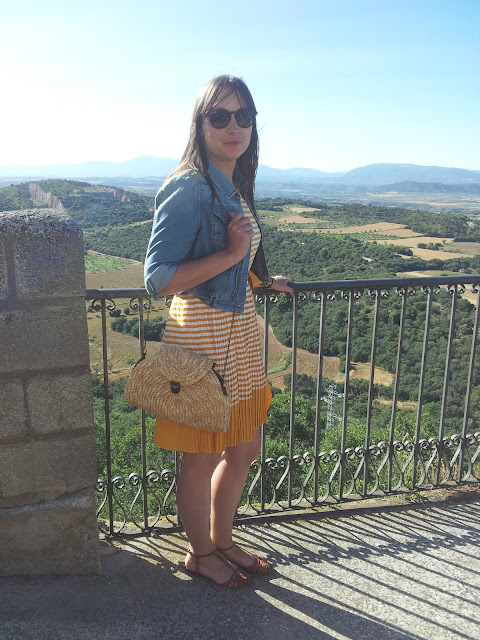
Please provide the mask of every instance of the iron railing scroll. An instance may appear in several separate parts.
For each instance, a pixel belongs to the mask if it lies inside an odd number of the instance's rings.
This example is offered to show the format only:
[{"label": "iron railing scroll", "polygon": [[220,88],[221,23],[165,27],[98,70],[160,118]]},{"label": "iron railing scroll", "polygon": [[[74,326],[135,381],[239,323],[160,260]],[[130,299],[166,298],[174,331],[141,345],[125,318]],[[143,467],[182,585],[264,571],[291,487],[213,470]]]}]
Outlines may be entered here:
[{"label": "iron railing scroll", "polygon": [[[237,517],[278,512],[399,493],[409,493],[437,487],[480,481],[480,429],[478,407],[472,406],[472,398],[480,398],[480,373],[476,361],[480,316],[480,276],[466,274],[458,276],[292,283],[294,296],[286,296],[291,308],[291,371],[290,388],[282,390],[289,395],[288,435],[284,454],[269,457],[269,422],[261,428],[261,455],[252,464]],[[138,410],[138,468],[129,473],[115,474],[116,463],[112,456],[112,432],[115,428],[111,413],[107,314],[115,309],[118,301],[127,300],[132,314],[137,314],[139,323],[138,346],[139,358],[143,356],[145,313],[153,305],[145,289],[87,289],[86,297],[94,311],[101,314],[104,429],[97,437],[105,441],[98,446],[105,451],[105,475],[98,479],[98,516],[106,534],[145,535],[181,526],[175,510],[174,496],[181,455],[172,453],[171,464],[163,469],[152,466],[148,446],[154,418]],[[342,411],[336,429],[338,446],[325,450],[328,409],[323,401],[327,383],[325,365],[331,346],[329,316],[335,305],[344,305],[342,312],[345,322],[341,359],[344,363]],[[306,428],[310,440],[305,450],[305,439],[299,443],[298,426],[305,416],[299,416],[300,391],[297,387],[299,365],[306,346],[301,344],[302,311],[307,305],[314,305],[318,317],[315,390],[310,399],[314,410]],[[359,413],[352,400],[352,354],[358,339],[356,324],[357,313],[369,319],[369,372],[366,378],[367,392]],[[385,329],[384,317],[390,308],[396,332],[396,345],[388,344],[395,362],[389,400],[379,399],[376,381],[377,363],[384,354],[378,350]],[[267,371],[269,366],[270,321],[279,302],[286,299],[269,290],[256,289],[257,309],[264,319],[264,360]],[[423,300],[420,306],[425,317],[418,339],[421,343],[421,353],[414,368],[406,362],[411,334],[406,330],[412,314],[411,299]],[[439,411],[437,433],[423,434],[426,405]],[[383,426],[384,439],[376,442],[372,435],[379,427],[376,412],[383,401],[391,413]],[[399,419],[406,404],[413,417],[408,434],[399,438]],[[415,399],[407,402],[403,398],[402,384],[407,376],[416,386]],[[433,390],[431,367],[438,367],[439,357],[443,360],[443,381]],[[451,395],[459,393],[459,381],[453,378],[452,367],[461,373],[465,394],[463,400]],[[433,328],[439,336],[439,326],[444,327],[437,345],[431,339]],[[451,411],[452,400],[463,407],[463,415]],[[460,364],[455,359],[458,352],[469,353]],[[461,304],[468,287],[471,305]],[[439,399],[436,405],[424,401],[433,395]],[[352,429],[356,430],[357,441],[351,447]],[[450,297],[449,305],[445,302],[447,292]]]}]

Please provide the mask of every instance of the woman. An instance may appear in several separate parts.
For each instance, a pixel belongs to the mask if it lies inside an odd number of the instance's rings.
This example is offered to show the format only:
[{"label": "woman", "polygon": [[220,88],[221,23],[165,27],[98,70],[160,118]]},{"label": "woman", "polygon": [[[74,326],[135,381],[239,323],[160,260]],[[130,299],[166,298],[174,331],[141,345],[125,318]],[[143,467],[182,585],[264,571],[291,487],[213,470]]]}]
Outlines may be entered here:
[{"label": "woman", "polygon": [[178,168],[165,182],[156,197],[156,212],[145,264],[146,289],[153,298],[174,295],[164,334],[165,344],[176,344],[211,357],[222,372],[226,359],[225,377],[232,396],[231,419],[226,433],[209,432],[157,418],[153,442],[160,447],[184,452],[177,487],[177,505],[189,543],[185,564],[187,570],[208,578],[221,585],[236,588],[252,584],[246,573],[269,573],[272,568],[270,564],[232,543],[233,520],[251,462],[257,457],[260,449],[259,426],[265,422],[271,396],[263,365],[251,286],[267,286],[278,291],[293,293],[287,278],[280,276],[269,279],[254,207],[254,181],[258,164],[258,137],[255,117],[257,112],[250,92],[243,81],[231,76],[220,76],[207,83],[196,100],[188,143]]}]

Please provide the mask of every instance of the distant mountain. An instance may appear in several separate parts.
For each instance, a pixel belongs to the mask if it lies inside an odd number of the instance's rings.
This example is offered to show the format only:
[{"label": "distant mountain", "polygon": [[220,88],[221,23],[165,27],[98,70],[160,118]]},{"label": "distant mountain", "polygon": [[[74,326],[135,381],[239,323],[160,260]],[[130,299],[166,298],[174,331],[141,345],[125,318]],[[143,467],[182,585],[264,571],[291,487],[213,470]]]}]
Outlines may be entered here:
[{"label": "distant mountain", "polygon": [[320,179],[343,175],[343,173],[338,173],[334,174],[307,168],[299,168],[281,169],[273,168],[263,164],[259,164],[257,175],[257,179],[264,180],[270,180],[268,179],[279,180],[294,181],[299,179],[302,180]]},{"label": "distant mountain", "polygon": [[[280,169],[261,164],[258,169],[258,182],[288,183],[289,187],[295,184],[321,186],[322,191],[345,191],[349,187],[374,187],[406,182],[453,184],[464,185],[480,183],[480,171],[472,171],[464,169],[406,164],[380,163],[357,168],[346,172],[329,173],[308,168],[300,168]],[[125,162],[94,161],[75,164],[59,164],[30,166],[24,165],[12,165],[0,166],[0,182],[7,182],[7,178],[18,178],[25,177],[30,179],[47,178],[91,179],[96,178],[156,178],[158,184],[178,166],[178,160],[169,158],[158,158],[150,156],[141,156]]]},{"label": "distant mountain", "polygon": [[[476,183],[444,184],[442,183],[428,182],[405,181],[388,185],[381,185],[374,188],[377,194],[390,192],[405,193],[433,193],[456,194],[465,194],[480,195],[480,181]],[[476,179],[480,179],[480,172]]]},{"label": "distant mountain", "polygon": [[[10,165],[0,166],[0,176],[8,177],[77,178],[106,177],[166,177],[178,166],[179,160],[168,158],[158,158],[150,156],[141,156],[128,161],[120,162],[95,161],[73,164],[60,164],[28,166],[24,165]],[[258,170],[258,179],[293,180],[313,179],[336,176],[342,173],[332,174],[307,168],[278,169],[260,164]]]},{"label": "distant mountain", "polygon": [[479,183],[480,172],[456,168],[448,168],[433,166],[425,166],[410,164],[392,164],[384,163],[382,164],[373,164],[351,170],[345,173],[341,179],[342,183],[368,186],[389,185],[395,183],[407,181],[444,183],[451,184]]}]

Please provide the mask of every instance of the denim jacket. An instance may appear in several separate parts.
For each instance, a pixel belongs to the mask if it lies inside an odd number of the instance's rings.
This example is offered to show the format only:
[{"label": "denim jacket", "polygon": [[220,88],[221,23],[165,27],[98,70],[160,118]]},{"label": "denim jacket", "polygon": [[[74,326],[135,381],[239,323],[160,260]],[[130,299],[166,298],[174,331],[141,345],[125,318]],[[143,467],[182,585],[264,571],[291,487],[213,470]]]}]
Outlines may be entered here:
[{"label": "denim jacket", "polygon": [[[233,185],[214,163],[210,162],[208,172],[216,190],[213,206],[211,189],[201,173],[185,171],[175,176],[159,190],[155,200],[155,216],[144,267],[146,289],[151,297],[156,300],[162,298],[157,294],[172,278],[179,264],[199,259],[227,248],[227,227],[230,220],[230,212],[243,212],[239,195]],[[187,290],[207,305],[229,311],[234,311],[234,301],[236,312],[243,314],[248,276],[249,251],[240,262],[216,276]],[[251,269],[262,286],[267,286],[269,279],[262,243],[259,244]],[[240,177],[234,174],[235,180]]]}]

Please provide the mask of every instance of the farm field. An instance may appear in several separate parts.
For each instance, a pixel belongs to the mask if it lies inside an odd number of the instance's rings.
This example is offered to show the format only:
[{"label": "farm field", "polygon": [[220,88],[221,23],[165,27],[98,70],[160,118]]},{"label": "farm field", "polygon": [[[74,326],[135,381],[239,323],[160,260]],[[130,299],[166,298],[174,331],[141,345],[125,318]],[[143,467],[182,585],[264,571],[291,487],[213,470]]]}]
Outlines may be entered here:
[{"label": "farm field", "polygon": [[407,237],[420,235],[408,229],[407,230],[403,224],[384,222],[377,222],[363,225],[354,225],[345,227],[327,228],[318,227],[318,231],[325,233],[351,234],[366,233],[372,233],[397,237]]},{"label": "farm field", "polygon": [[132,260],[103,255],[92,251],[88,251],[85,261],[86,265],[86,288],[139,288],[144,286],[143,281],[143,263]]},{"label": "farm field", "polygon": [[480,243],[470,242],[453,242],[448,246],[453,249],[462,252],[460,253],[475,255],[480,255]]},{"label": "farm field", "polygon": [[[391,192],[381,193],[372,192],[363,194],[349,194],[345,193],[339,194],[332,193],[328,194],[323,193],[311,194],[317,200],[321,202],[337,202],[340,198],[343,202],[352,204],[356,203],[368,205],[371,204],[379,206],[391,206],[448,212],[457,213],[464,213],[478,215],[480,211],[480,197],[475,194],[450,194],[428,193],[403,193],[392,191]],[[295,197],[293,194],[288,197]]]},{"label": "farm field", "polygon": [[480,199],[478,195],[456,194],[436,194],[427,193],[423,194],[415,193],[400,193],[395,191],[386,193],[373,193],[360,196],[356,201],[361,202],[375,204],[385,204],[393,206],[416,208],[422,209],[458,212],[478,214],[480,210]]},{"label": "farm field", "polygon": [[[437,237],[416,235],[415,237],[403,238],[388,238],[384,240],[377,239],[378,244],[385,244],[401,246],[405,246],[411,248],[414,255],[425,260],[430,260],[435,258],[444,260],[454,258],[471,257],[475,254],[468,250],[458,251],[450,251],[450,247],[453,243],[453,239]],[[419,243],[430,244],[442,243],[445,249],[434,250],[430,249],[424,249],[417,246]],[[464,243],[467,244],[474,244],[472,243]]]},{"label": "farm field", "polygon": [[[86,268],[86,289],[143,288],[143,263],[131,260],[109,256],[92,251],[88,251],[85,258]],[[110,317],[107,317],[107,356],[112,378],[125,375],[140,356],[139,340],[134,337],[110,330]],[[103,364],[101,312],[89,311],[87,317],[91,366],[93,370],[101,372]],[[164,316],[168,313],[162,305],[157,304],[151,312],[154,318],[156,313]],[[129,306],[129,299],[115,301],[116,307],[122,311]],[[148,343],[151,350],[159,346],[157,342]],[[88,301],[87,308],[92,304]]]},{"label": "farm field", "polygon": [[[268,212],[268,217],[261,217],[262,223],[277,226],[281,229],[287,229],[289,224],[302,225],[308,225],[308,229],[296,228],[296,230],[306,233],[317,232],[327,234],[356,234],[365,241],[407,247],[411,248],[413,255],[426,260],[471,257],[480,253],[480,243],[468,242],[454,242],[453,238],[443,237],[425,236],[406,228],[405,224],[379,221],[362,225],[352,225],[340,227],[332,226],[326,227],[321,224],[326,222],[318,218],[304,217],[298,214],[302,212],[307,212],[312,208],[305,207],[285,206],[282,212]],[[418,243],[433,244],[441,243],[444,247],[437,250],[418,248]],[[409,256],[403,256],[408,261]]]},{"label": "farm field", "polygon": [[326,221],[321,219],[304,217],[299,215],[290,215],[286,216],[282,216],[274,218],[268,217],[259,217],[262,224],[278,225],[295,223],[304,225],[307,224],[311,224],[318,225]]},{"label": "farm field", "polygon": [[300,206],[292,205],[291,207],[290,205],[290,210],[296,213],[299,213],[313,211],[317,210],[313,207],[304,206]]}]

